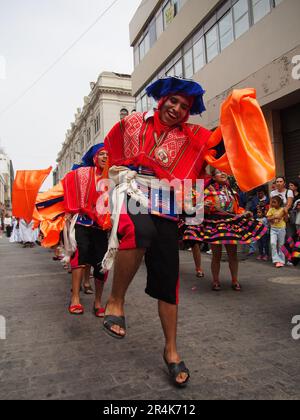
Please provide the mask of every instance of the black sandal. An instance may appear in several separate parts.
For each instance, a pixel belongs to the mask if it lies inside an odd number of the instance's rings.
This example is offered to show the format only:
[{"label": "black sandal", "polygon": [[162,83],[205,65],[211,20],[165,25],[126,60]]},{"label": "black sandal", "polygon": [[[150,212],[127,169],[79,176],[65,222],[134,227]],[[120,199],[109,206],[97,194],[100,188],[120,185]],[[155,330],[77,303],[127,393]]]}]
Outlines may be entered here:
[{"label": "black sandal", "polygon": [[123,316],[106,315],[104,316],[103,327],[104,331],[109,335],[117,339],[124,339],[126,334],[124,335],[122,335],[118,334],[111,329],[114,325],[116,325],[123,329],[126,333],[126,326],[125,317]]},{"label": "black sandal", "polygon": [[220,283],[213,283],[212,288],[212,290],[216,292],[220,292],[221,291],[221,287]]},{"label": "black sandal", "polygon": [[240,292],[242,289],[241,285],[237,282],[238,283],[233,283],[232,285],[232,289],[235,291]]},{"label": "black sandal", "polygon": [[[178,363],[169,363],[164,354],[163,358],[167,366],[169,374],[173,382],[173,384],[180,388],[182,388],[186,387],[188,382],[190,378],[190,373],[184,362],[185,361],[182,361]],[[185,373],[188,375],[186,379],[183,383],[179,383],[176,379],[181,373]]]}]

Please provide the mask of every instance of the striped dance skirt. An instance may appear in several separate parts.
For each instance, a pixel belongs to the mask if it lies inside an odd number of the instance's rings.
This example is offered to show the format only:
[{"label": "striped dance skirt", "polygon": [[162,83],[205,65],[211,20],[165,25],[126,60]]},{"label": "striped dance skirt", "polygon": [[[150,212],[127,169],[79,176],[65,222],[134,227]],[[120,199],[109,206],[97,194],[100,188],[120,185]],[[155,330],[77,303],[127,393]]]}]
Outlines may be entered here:
[{"label": "striped dance skirt", "polygon": [[296,265],[300,262],[300,232],[299,230],[296,236],[288,238],[285,244],[282,248],[282,250],[288,260],[289,261]]},{"label": "striped dance skirt", "polygon": [[259,240],[267,233],[268,229],[264,224],[244,215],[229,216],[219,215],[206,215],[204,221],[201,225],[185,225],[181,224],[180,229],[181,237],[183,241],[196,241],[214,244],[229,244],[233,245],[238,244],[249,244],[252,242]]}]

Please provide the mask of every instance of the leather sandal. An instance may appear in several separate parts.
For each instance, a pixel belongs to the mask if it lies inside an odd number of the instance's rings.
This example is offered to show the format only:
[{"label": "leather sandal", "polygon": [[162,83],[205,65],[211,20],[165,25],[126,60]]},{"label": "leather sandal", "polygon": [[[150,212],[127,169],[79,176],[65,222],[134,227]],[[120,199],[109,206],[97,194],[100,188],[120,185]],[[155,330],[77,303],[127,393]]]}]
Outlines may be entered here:
[{"label": "leather sandal", "polygon": [[238,283],[233,283],[232,285],[232,289],[235,291],[240,292],[242,288],[240,284],[237,282]]},{"label": "leather sandal", "polygon": [[213,283],[212,288],[213,291],[217,292],[221,291],[221,287],[220,283]]},{"label": "leather sandal", "polygon": [[123,316],[106,315],[104,316],[103,327],[104,331],[109,335],[117,339],[124,339],[126,334],[124,335],[117,334],[117,333],[112,330],[112,327],[116,325],[123,329],[126,333],[126,326],[125,317]]},{"label": "leather sandal", "polygon": [[84,307],[80,304],[78,305],[69,305],[69,308],[68,309],[70,314],[73,315],[82,315],[84,312]]},{"label": "leather sandal", "polygon": [[205,276],[203,271],[200,269],[201,270],[197,270],[196,273],[196,277],[201,278],[203,278]]},{"label": "leather sandal", "polygon": [[[178,363],[169,363],[166,358],[163,354],[163,358],[167,366],[169,374],[172,380],[173,384],[180,388],[186,387],[187,384],[190,379],[190,373],[184,362],[185,361],[182,361]],[[181,373],[185,373],[188,375],[185,381],[181,383],[176,380]]]},{"label": "leather sandal", "polygon": [[94,311],[94,315],[98,318],[103,318],[105,314],[105,308],[95,308],[94,306],[93,311]]}]

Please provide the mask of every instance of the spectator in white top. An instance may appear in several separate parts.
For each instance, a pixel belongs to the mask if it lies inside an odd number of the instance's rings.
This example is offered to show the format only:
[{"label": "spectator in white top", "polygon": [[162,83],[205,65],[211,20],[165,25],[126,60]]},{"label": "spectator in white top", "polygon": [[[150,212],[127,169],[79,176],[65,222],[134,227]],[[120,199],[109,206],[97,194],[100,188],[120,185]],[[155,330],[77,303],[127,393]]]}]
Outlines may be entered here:
[{"label": "spectator in white top", "polygon": [[276,189],[271,192],[270,194],[271,198],[276,197],[274,196],[279,196],[282,198],[284,207],[287,211],[289,211],[293,205],[294,197],[293,191],[287,189],[286,186],[286,181],[285,177],[281,176],[280,176],[276,178]]},{"label": "spectator in white top", "polygon": [[5,215],[4,222],[4,227],[6,231],[6,235],[9,239],[10,238],[12,229],[12,218],[8,213]]}]

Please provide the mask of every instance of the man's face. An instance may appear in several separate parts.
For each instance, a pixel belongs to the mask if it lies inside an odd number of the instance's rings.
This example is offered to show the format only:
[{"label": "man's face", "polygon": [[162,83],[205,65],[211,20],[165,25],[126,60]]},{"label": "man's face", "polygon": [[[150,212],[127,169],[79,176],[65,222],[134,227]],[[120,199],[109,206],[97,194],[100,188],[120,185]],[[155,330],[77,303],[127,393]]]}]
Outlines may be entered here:
[{"label": "man's face", "polygon": [[218,183],[222,185],[222,184],[226,184],[228,180],[228,175],[224,172],[217,170],[216,169],[213,179]]},{"label": "man's face", "polygon": [[278,178],[276,181],[276,188],[279,190],[281,190],[285,188],[285,182],[282,178]]},{"label": "man's face", "polygon": [[107,151],[103,150],[101,150],[98,154],[98,164],[99,168],[104,169],[106,163],[108,158],[108,155]]},{"label": "man's face", "polygon": [[259,191],[258,194],[258,198],[260,199],[262,199],[266,196],[265,195],[263,191]]},{"label": "man's face", "polygon": [[171,127],[180,123],[186,118],[190,110],[190,104],[187,98],[179,95],[173,95],[169,97],[160,110],[160,118],[162,122]]}]

